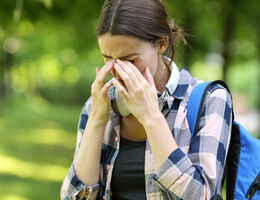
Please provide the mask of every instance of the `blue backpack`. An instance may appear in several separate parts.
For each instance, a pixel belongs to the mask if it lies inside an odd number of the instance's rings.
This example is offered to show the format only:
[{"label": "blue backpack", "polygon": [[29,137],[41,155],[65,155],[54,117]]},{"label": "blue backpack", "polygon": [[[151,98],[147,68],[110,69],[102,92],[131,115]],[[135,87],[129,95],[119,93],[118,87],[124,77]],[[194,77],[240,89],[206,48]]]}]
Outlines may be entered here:
[{"label": "blue backpack", "polygon": [[[234,119],[234,113],[233,118],[231,138],[226,163],[224,177],[226,176],[226,192],[227,200],[245,200],[247,199],[260,200],[260,140],[253,137],[238,123]],[[187,118],[189,126],[193,138],[197,133],[199,118],[200,118],[205,97],[208,90],[210,88],[214,85],[219,84],[225,88],[230,92],[226,84],[222,81],[215,81],[211,82],[207,82],[199,84],[194,88],[191,94],[188,102],[187,111]]]}]

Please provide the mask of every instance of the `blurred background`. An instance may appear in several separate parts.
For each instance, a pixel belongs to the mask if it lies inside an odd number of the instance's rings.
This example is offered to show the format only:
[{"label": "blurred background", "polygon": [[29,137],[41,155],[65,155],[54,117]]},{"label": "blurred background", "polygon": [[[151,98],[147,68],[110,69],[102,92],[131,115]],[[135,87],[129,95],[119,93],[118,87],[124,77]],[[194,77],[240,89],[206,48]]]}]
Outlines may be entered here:
[{"label": "blurred background", "polygon": [[[103,1],[99,0],[92,1],[80,0],[71,1],[61,0],[0,0],[0,7],[0,200],[6,200],[59,199],[59,192],[62,181],[67,173],[72,160],[75,146],[78,118],[84,103],[90,95],[91,82],[95,79],[95,67],[102,67],[104,62],[96,40],[95,31]],[[223,79],[229,85],[233,95],[236,119],[244,125],[255,137],[259,137],[260,83],[260,5],[258,1],[252,0],[190,0],[186,1],[178,0],[164,0],[169,15],[187,33],[186,38],[191,47],[186,47],[181,43],[176,44],[177,52],[175,61],[180,68],[184,67],[190,70],[195,77],[205,80]]]}]

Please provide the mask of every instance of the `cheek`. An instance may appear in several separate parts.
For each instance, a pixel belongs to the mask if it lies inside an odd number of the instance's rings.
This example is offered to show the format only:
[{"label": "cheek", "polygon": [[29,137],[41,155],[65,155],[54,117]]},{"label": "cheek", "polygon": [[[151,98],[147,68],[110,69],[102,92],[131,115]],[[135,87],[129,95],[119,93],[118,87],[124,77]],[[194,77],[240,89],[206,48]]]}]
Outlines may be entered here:
[{"label": "cheek", "polygon": [[147,61],[142,63],[137,67],[139,71],[143,74],[146,67],[148,67],[153,77],[156,72],[157,66],[156,68],[157,64],[156,66],[156,61],[152,60]]},{"label": "cheek", "polygon": [[142,75],[142,73],[143,73],[147,65],[146,64],[146,63],[140,61],[138,62],[133,63]]},{"label": "cheek", "polygon": [[152,75],[153,77],[155,73],[156,73],[158,64],[157,54],[153,51],[149,51],[145,56],[144,54],[143,61],[142,65],[144,66],[143,69],[143,70],[147,67],[149,68],[150,72]]}]

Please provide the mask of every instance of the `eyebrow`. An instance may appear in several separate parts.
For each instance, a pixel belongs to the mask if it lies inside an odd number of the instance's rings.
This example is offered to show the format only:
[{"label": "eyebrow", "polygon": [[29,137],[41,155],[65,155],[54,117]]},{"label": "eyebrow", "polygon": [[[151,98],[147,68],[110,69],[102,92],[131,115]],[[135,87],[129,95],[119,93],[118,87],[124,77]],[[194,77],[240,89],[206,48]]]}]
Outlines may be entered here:
[{"label": "eyebrow", "polygon": [[[126,56],[124,56],[118,59],[124,59],[134,56],[139,55],[137,54],[130,54]],[[107,58],[111,58],[113,57],[103,54],[102,55]]]}]

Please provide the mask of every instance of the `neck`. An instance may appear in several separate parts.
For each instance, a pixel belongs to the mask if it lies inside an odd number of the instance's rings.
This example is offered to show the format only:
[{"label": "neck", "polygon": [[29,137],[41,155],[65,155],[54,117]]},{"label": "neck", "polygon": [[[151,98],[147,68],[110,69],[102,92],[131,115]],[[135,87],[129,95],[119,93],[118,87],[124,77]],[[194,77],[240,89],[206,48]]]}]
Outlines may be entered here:
[{"label": "neck", "polygon": [[123,138],[134,141],[145,141],[147,137],[146,134],[145,130],[141,123],[131,114],[130,116],[124,117],[121,119],[120,130],[120,134]]},{"label": "neck", "polygon": [[158,68],[154,76],[154,79],[155,85],[158,91],[161,93],[165,90],[165,87],[169,79],[170,75],[170,70],[166,65],[162,58],[160,58],[158,64]]}]

